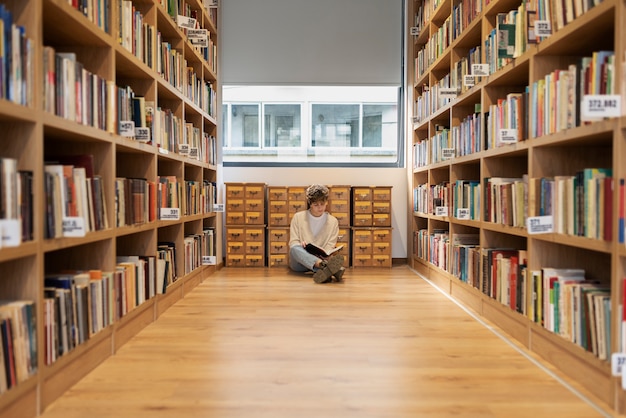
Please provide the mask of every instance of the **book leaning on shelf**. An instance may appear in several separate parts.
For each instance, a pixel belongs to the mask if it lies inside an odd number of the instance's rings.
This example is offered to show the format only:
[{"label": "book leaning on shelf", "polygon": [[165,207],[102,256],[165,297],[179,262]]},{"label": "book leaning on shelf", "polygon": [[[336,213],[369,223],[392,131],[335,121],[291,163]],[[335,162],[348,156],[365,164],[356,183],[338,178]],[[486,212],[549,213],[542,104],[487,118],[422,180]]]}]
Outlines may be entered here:
[{"label": "book leaning on shelf", "polygon": [[37,348],[35,302],[31,301],[17,300],[13,301],[4,300],[0,302],[0,393],[4,392],[27,379],[37,371]]}]

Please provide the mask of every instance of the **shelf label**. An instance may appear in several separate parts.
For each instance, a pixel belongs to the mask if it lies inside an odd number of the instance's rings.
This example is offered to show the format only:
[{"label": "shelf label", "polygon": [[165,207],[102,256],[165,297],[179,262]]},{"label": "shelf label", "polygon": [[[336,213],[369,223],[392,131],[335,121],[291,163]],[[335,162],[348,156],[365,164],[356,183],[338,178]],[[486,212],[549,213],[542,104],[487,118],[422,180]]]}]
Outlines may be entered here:
[{"label": "shelf label", "polygon": [[168,150],[161,147],[159,147],[158,150],[158,152],[162,154],[167,155],[169,154],[169,151]]},{"label": "shelf label", "polygon": [[213,212],[224,212],[224,204],[220,204],[216,203],[213,206]]},{"label": "shelf label", "polygon": [[208,39],[208,31],[205,29],[188,29],[187,34],[188,38],[192,45],[199,47],[208,48],[209,44]]},{"label": "shelf label", "polygon": [[453,87],[444,87],[439,89],[439,97],[442,98],[446,98],[453,99],[457,98],[457,89]]},{"label": "shelf label", "polygon": [[604,118],[617,117],[621,117],[621,97],[618,95],[584,95],[582,99],[581,108],[581,120],[586,121],[591,121]]},{"label": "shelf label", "polygon": [[621,353],[612,353],[611,358],[611,372],[614,377],[620,376],[624,376],[623,370],[626,365],[626,353]]},{"label": "shelf label", "polygon": [[160,208],[160,219],[163,220],[180,220],[180,209],[178,208]]},{"label": "shelf label", "polygon": [[413,36],[419,36],[420,32],[420,28],[418,27],[411,27],[410,30],[410,34]]},{"label": "shelf label", "polygon": [[527,229],[529,234],[534,234],[553,233],[553,218],[550,214],[549,216],[545,216],[529,217],[527,220]]},{"label": "shelf label", "polygon": [[475,78],[473,75],[469,75],[465,74],[463,78],[463,85],[467,87],[473,87],[475,84]]},{"label": "shelf label", "polygon": [[21,221],[18,219],[0,219],[0,230],[1,236],[0,247],[16,247],[20,245],[22,240],[22,234]]},{"label": "shelf label", "polygon": [[448,216],[448,207],[444,206],[438,206],[436,207],[435,208],[435,215],[438,216]]},{"label": "shelf label", "polygon": [[549,37],[552,33],[551,22],[548,20],[536,20],[535,23],[535,36],[538,37]]},{"label": "shelf label", "polygon": [[63,237],[84,237],[86,232],[85,230],[84,219],[81,217],[63,217],[62,223],[63,233]]},{"label": "shelf label", "polygon": [[202,265],[216,265],[216,256],[202,256]]},{"label": "shelf label", "polygon": [[455,149],[453,148],[443,148],[441,152],[441,156],[442,160],[451,159],[455,157]]},{"label": "shelf label", "polygon": [[472,64],[471,69],[471,75],[476,76],[488,76],[490,71],[489,66],[489,64]]},{"label": "shelf label", "polygon": [[500,129],[500,142],[506,144],[514,143],[518,142],[518,130],[516,129]]},{"label": "shelf label", "polygon": [[135,126],[134,121],[120,121],[119,123],[119,127],[120,135],[123,137],[135,137]]},{"label": "shelf label", "polygon": [[412,119],[413,124],[418,124],[420,121],[420,117],[418,116],[413,116]]},{"label": "shelf label", "polygon": [[464,220],[470,220],[470,209],[468,208],[457,208],[457,219]]},{"label": "shelf label", "polygon": [[217,8],[218,6],[218,0],[209,0],[209,8]]},{"label": "shelf label", "polygon": [[199,160],[199,148],[197,147],[190,147],[189,152],[189,157],[193,159]]},{"label": "shelf label", "polygon": [[150,128],[138,127],[136,128],[135,129],[135,140],[142,142],[149,142],[151,138],[150,132]]},{"label": "shelf label", "polygon": [[189,154],[189,144],[179,143],[178,146],[178,153],[183,156],[188,156]]},{"label": "shelf label", "polygon": [[196,25],[196,19],[192,17],[189,17],[181,15],[177,15],[177,23],[179,27],[189,29],[195,29]]}]

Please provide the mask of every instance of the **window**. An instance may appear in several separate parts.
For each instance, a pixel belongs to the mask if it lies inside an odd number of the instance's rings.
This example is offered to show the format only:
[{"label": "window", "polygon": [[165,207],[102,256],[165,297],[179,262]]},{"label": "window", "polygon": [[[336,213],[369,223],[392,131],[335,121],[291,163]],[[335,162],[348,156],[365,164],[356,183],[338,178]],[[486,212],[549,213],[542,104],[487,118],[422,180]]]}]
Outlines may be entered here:
[{"label": "window", "polygon": [[224,150],[223,157],[224,163],[252,163],[293,164],[330,163],[338,165],[361,164],[388,164],[397,165],[402,147],[399,125],[399,87],[365,86],[361,87],[349,86],[223,86],[224,116],[223,126]]}]

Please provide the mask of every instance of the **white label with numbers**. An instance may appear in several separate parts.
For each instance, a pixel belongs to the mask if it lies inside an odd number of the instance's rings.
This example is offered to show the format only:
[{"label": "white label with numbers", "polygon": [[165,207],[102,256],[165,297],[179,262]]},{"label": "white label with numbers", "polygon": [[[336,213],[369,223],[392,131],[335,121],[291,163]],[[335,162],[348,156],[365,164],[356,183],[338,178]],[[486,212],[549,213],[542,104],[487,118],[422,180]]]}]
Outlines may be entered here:
[{"label": "white label with numbers", "polygon": [[413,36],[419,36],[420,32],[420,31],[419,27],[411,27],[410,30],[410,34]]},{"label": "white label with numbers", "polygon": [[224,212],[224,204],[214,204],[213,207],[213,211],[216,212]]},{"label": "white label with numbers", "polygon": [[472,64],[471,71],[471,75],[476,76],[488,76],[490,71],[489,66],[489,64]]},{"label": "white label with numbers", "polygon": [[464,75],[463,80],[463,82],[464,86],[469,87],[473,87],[475,84],[475,77],[471,75]]},{"label": "white label with numbers", "polygon": [[506,144],[510,143],[514,143],[518,141],[518,133],[517,129],[500,129],[500,142]]},{"label": "white label with numbers", "polygon": [[196,26],[196,19],[194,18],[181,15],[177,15],[177,23],[179,27],[189,29],[194,29]]},{"label": "white label with numbers", "polygon": [[22,234],[21,221],[18,219],[0,219],[0,232],[1,234],[0,247],[16,247],[20,245],[22,240]]},{"label": "white label with numbers", "polygon": [[442,98],[448,98],[453,99],[457,97],[457,92],[456,88],[450,87],[446,88],[441,88],[439,91],[439,97]]},{"label": "white label with numbers", "polygon": [[584,95],[581,104],[581,120],[586,121],[597,120],[598,118],[621,117],[621,97],[618,95]]},{"label": "white label with numbers", "polygon": [[178,208],[160,208],[160,219],[163,220],[180,220],[180,209]]},{"label": "white label with numbers", "polygon": [[138,127],[136,128],[135,129],[135,139],[138,141],[142,142],[146,142],[150,141],[151,137],[150,132],[150,128]]},{"label": "white label with numbers", "polygon": [[420,118],[417,116],[413,116],[412,120],[413,124],[418,124],[420,122]]},{"label": "white label with numbers", "polygon": [[202,256],[202,265],[216,265],[216,256]]},{"label": "white label with numbers", "polygon": [[529,234],[534,234],[553,233],[553,217],[550,215],[548,216],[529,217],[527,220],[527,229]]},{"label": "white label with numbers", "polygon": [[188,29],[187,34],[188,38],[192,45],[206,48],[209,46],[208,37],[208,33],[206,29]]},{"label": "white label with numbers", "polygon": [[455,149],[453,148],[443,148],[441,152],[441,158],[445,160],[445,159],[449,159],[454,158],[455,154]]},{"label": "white label with numbers", "polygon": [[62,221],[63,235],[65,237],[85,237],[85,230],[84,219],[81,217],[64,217]]},{"label": "white label with numbers", "polygon": [[199,151],[198,147],[190,147],[189,150],[189,156],[190,158],[198,160],[199,158]]},{"label": "white label with numbers", "polygon": [[457,211],[457,218],[463,220],[470,220],[470,209],[468,208],[458,208]]},{"label": "white label with numbers", "polygon": [[623,376],[623,371],[626,364],[626,353],[613,353],[611,356],[611,370],[612,376]]},{"label": "white label with numbers", "polygon": [[123,137],[135,137],[135,125],[133,121],[120,121],[119,123],[119,127],[120,135]]},{"label": "white label with numbers", "polygon": [[535,36],[538,37],[547,37],[551,35],[552,34],[551,23],[550,21],[540,20],[536,20],[535,23]]},{"label": "white label with numbers", "polygon": [[189,154],[189,144],[178,144],[178,153],[183,156],[188,156]]},{"label": "white label with numbers", "polygon": [[439,206],[435,208],[435,215],[440,216],[448,216],[448,207],[443,206]]}]

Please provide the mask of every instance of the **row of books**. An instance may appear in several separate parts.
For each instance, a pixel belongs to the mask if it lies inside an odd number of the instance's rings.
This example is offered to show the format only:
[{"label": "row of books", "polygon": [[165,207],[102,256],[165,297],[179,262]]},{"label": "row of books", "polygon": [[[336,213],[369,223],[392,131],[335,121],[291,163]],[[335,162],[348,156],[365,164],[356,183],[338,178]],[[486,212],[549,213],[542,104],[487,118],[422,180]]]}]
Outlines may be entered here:
[{"label": "row of books", "polygon": [[93,155],[81,155],[79,156],[64,156],[55,161],[47,162],[44,167],[46,200],[46,238],[57,238],[67,236],[82,236],[88,232],[101,230],[109,228],[106,201],[102,177],[93,171]]},{"label": "row of books", "polygon": [[149,67],[154,69],[156,54],[156,35],[157,31],[154,26],[144,22],[144,16],[135,6],[132,1],[127,0],[123,0],[118,3],[118,13],[119,19],[117,31],[117,38],[119,43],[141,61]]},{"label": "row of books", "polygon": [[517,93],[513,92],[507,94],[505,98],[500,98],[493,104],[488,107],[488,112],[486,116],[485,139],[485,149],[491,149],[525,140],[527,136],[527,114],[526,109],[527,97],[527,93]]},{"label": "row of books", "polygon": [[18,163],[16,159],[5,157],[0,159],[0,230],[2,238],[0,240],[0,247],[18,246],[22,242],[33,240],[33,175],[32,171],[22,170],[18,170]]},{"label": "row of books", "polygon": [[188,274],[201,266],[209,263],[208,257],[215,257],[215,237],[214,228],[208,228],[203,230],[201,234],[195,234],[187,235],[184,239],[184,273]]},{"label": "row of books", "polygon": [[448,209],[452,203],[452,190],[449,182],[442,182],[434,185],[422,184],[415,187],[413,193],[413,208],[414,212],[429,214],[436,214],[442,216],[449,216]]},{"label": "row of books", "polygon": [[589,278],[582,269],[555,268],[547,267],[532,271],[527,268],[527,250],[508,248],[480,248],[478,234],[454,234],[452,241],[447,230],[434,230],[430,233],[424,229],[415,232],[416,256],[425,260],[444,270],[493,299],[527,317],[534,322],[593,353],[602,360],[607,360],[611,349],[610,288],[604,282]]},{"label": "row of books", "polygon": [[110,19],[111,19],[110,15],[111,5],[109,0],[66,0],[70,5],[81,12],[92,22],[107,33],[109,32]]},{"label": "row of books", "polygon": [[27,300],[17,300],[0,302],[0,394],[26,380],[38,370],[37,348],[37,322],[35,306],[35,302]]},{"label": "row of books", "polygon": [[0,4],[0,98],[25,106],[33,106],[33,93],[34,83],[33,79],[34,69],[34,49],[32,41],[26,35],[26,30],[24,26],[18,25],[13,21],[13,14],[4,4]]}]

